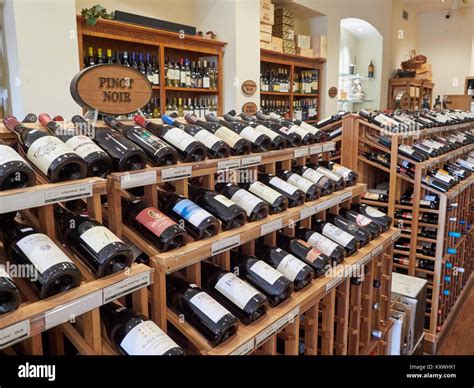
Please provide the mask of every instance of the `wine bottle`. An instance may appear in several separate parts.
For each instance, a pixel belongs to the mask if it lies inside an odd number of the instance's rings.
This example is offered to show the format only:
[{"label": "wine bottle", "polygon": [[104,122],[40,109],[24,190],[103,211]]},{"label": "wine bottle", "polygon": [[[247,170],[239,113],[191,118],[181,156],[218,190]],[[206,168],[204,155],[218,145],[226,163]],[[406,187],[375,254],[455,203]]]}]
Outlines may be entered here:
[{"label": "wine bottle", "polygon": [[388,195],[388,194],[373,192],[368,191],[368,192],[363,193],[362,198],[367,200],[385,203],[387,203],[389,198]]},{"label": "wine bottle", "polygon": [[373,239],[377,238],[382,232],[382,226],[377,223],[371,219],[367,217],[352,210],[344,208],[340,208],[339,214],[344,217],[348,220],[353,222],[358,226],[366,230],[371,233]]},{"label": "wine bottle", "polygon": [[61,236],[61,242],[75,253],[91,270],[98,277],[102,277],[122,270],[132,265],[133,259],[133,254],[130,248],[108,229],[92,218],[83,214],[76,214],[57,204],[54,209],[55,217]]},{"label": "wine bottle", "polygon": [[[126,171],[137,170],[145,168],[147,160],[145,152],[140,148],[121,134],[115,131],[105,127],[94,127],[94,141],[112,158],[113,166],[113,171]],[[78,130],[80,130],[90,125],[83,117],[76,115],[71,120],[75,125]]]},{"label": "wine bottle", "polygon": [[313,170],[322,174],[329,179],[330,179],[335,182],[335,191],[341,190],[345,188],[346,187],[346,183],[343,177],[322,166],[316,164],[310,163],[308,163],[307,167],[314,169]]},{"label": "wine bottle", "polygon": [[259,181],[267,185],[276,191],[280,193],[285,196],[288,200],[288,207],[293,207],[302,205],[305,201],[305,193],[297,187],[272,174],[259,172],[258,177]]},{"label": "wine bottle", "polygon": [[256,245],[256,252],[257,256],[277,270],[294,283],[294,290],[297,291],[305,287],[310,284],[314,276],[314,271],[306,264],[293,255],[277,247],[273,247],[257,242]]},{"label": "wine bottle", "polygon": [[203,261],[201,264],[202,287],[207,292],[246,325],[250,324],[265,314],[268,307],[268,302],[266,296],[231,272],[227,271],[208,261]]},{"label": "wine bottle", "polygon": [[[370,219],[381,226],[383,232],[387,231],[391,226],[393,221],[391,217],[384,213],[370,206],[363,204],[352,204],[351,209],[360,214]],[[360,225],[364,227],[364,225]]]},{"label": "wine bottle", "polygon": [[335,189],[335,182],[321,173],[311,168],[304,166],[293,166],[292,171],[300,175],[304,178],[312,182],[321,188],[321,194],[322,196],[331,194]]},{"label": "wine bottle", "polygon": [[231,183],[219,182],[215,184],[215,190],[238,205],[245,210],[248,221],[256,221],[267,217],[269,212],[269,204],[265,201],[244,189],[241,188]]},{"label": "wine bottle", "polygon": [[360,248],[368,244],[372,238],[372,234],[367,230],[353,222],[348,220],[343,217],[339,215],[335,215],[331,213],[327,213],[327,221],[331,223],[339,228],[355,237],[359,242],[359,246]]},{"label": "wine bottle", "polygon": [[163,115],[161,119],[164,123],[181,129],[199,141],[207,147],[207,152],[210,157],[215,158],[225,158],[229,156],[231,152],[230,146],[225,142],[221,139],[212,133],[205,129],[197,125],[193,124],[185,124],[178,122],[175,118],[176,113],[172,113],[169,115]]},{"label": "wine bottle", "polygon": [[422,177],[422,181],[420,181],[430,187],[432,187],[444,193],[448,191],[450,187],[449,184],[446,183],[440,180],[428,175],[426,175]]},{"label": "wine bottle", "polygon": [[27,187],[35,185],[36,178],[34,172],[30,166],[16,151],[0,139],[0,191]]},{"label": "wine bottle", "polygon": [[246,216],[245,210],[228,198],[211,190],[190,184],[189,186],[189,198],[194,202],[218,218],[221,222],[223,230],[227,230],[242,226],[245,222]]},{"label": "wine bottle", "polygon": [[118,304],[111,302],[100,307],[100,314],[108,335],[115,348],[122,354],[135,356],[142,355],[168,355],[172,356],[177,355],[184,355],[184,351],[164,332],[155,323],[144,316]]},{"label": "wine bottle", "polygon": [[176,275],[169,275],[166,280],[167,282],[167,304],[176,314],[184,316],[185,321],[195,328],[209,341],[212,346],[216,346],[235,334],[237,331],[239,322],[236,317],[209,295],[194,284],[190,284]]},{"label": "wine bottle", "polygon": [[343,178],[347,185],[347,186],[351,186],[355,184],[356,183],[358,178],[358,174],[352,170],[332,161],[321,161],[320,164],[322,166]]},{"label": "wine bottle", "polygon": [[320,277],[325,273],[326,269],[331,263],[331,258],[326,255],[319,250],[303,240],[291,237],[279,232],[277,235],[277,243],[289,252],[295,255],[299,259],[312,268],[315,277]]},{"label": "wine bottle", "polygon": [[306,145],[314,144],[316,140],[314,135],[308,130],[290,121],[281,119],[279,115],[278,115],[273,112],[266,116],[261,112],[257,112],[256,117],[261,120],[273,121],[283,127],[288,128],[289,132],[295,133],[301,137],[301,144]]},{"label": "wine bottle", "polygon": [[30,265],[35,271],[36,276],[32,276],[28,279],[37,292],[40,299],[44,299],[62,292],[67,291],[80,285],[81,279],[81,272],[56,244],[46,235],[38,232],[33,228],[26,225],[17,223],[14,220],[8,227],[3,230],[3,244],[8,257],[16,264],[23,264]]},{"label": "wine bottle", "polygon": [[434,178],[439,181],[443,182],[447,185],[448,189],[452,187],[459,182],[459,179],[452,176],[448,173],[445,171],[441,169],[432,169],[427,171],[428,175]]},{"label": "wine bottle", "polygon": [[21,300],[21,295],[19,289],[4,268],[3,265],[0,265],[0,315],[16,310],[20,306]]},{"label": "wine bottle", "polygon": [[51,133],[56,136],[77,153],[82,158],[86,161],[88,168],[88,176],[96,176],[104,178],[109,174],[112,168],[112,159],[91,139],[92,133],[87,128],[83,128],[84,131],[79,132],[74,128],[70,128],[62,127],[47,114],[43,113],[38,116],[40,124]]},{"label": "wine bottle", "polygon": [[254,256],[246,255],[242,253],[231,251],[231,267],[238,276],[242,279],[244,279],[254,286],[263,293],[265,294],[271,306],[274,307],[290,297],[294,287],[292,282],[281,273],[273,268],[268,264],[263,261],[258,259]]},{"label": "wine bottle", "polygon": [[177,151],[181,159],[185,162],[195,162],[204,160],[207,152],[205,145],[198,141],[188,134],[179,128],[167,125],[160,125],[147,120],[142,115],[136,115],[134,118],[135,123],[148,130],[161,138],[174,147]]},{"label": "wine bottle", "polygon": [[243,155],[251,153],[252,146],[251,142],[234,132],[228,128],[218,123],[212,122],[207,122],[199,119],[193,114],[186,114],[185,119],[188,123],[197,125],[207,130],[215,135],[227,143],[231,147],[231,151],[233,155]]},{"label": "wine bottle", "polygon": [[428,157],[414,149],[410,146],[403,144],[398,145],[398,150],[399,154],[407,157],[417,162],[421,162],[426,160]]},{"label": "wine bottle", "polygon": [[3,119],[5,127],[19,136],[19,145],[26,155],[28,160],[46,176],[52,183],[69,180],[73,180],[85,178],[87,174],[87,165],[85,161],[67,145],[55,136],[51,136],[47,131],[35,128],[29,128],[25,126],[12,116],[8,116]]},{"label": "wine bottle", "polygon": [[179,247],[185,245],[187,237],[186,231],[178,224],[156,208],[148,205],[144,202],[138,199],[130,200],[123,198],[122,203],[123,221],[140,235],[144,237],[154,245],[161,251],[168,251]]},{"label": "wine bottle", "polygon": [[119,132],[145,151],[148,161],[155,166],[173,165],[177,163],[178,157],[177,151],[172,147],[158,138],[149,131],[137,125],[127,125],[109,116],[104,117],[104,122],[112,128]]},{"label": "wine bottle", "polygon": [[330,239],[326,237],[321,234],[306,228],[300,227],[296,229],[296,236],[300,239],[305,241],[311,246],[315,248],[320,251],[327,256],[334,262],[338,264],[342,262],[346,256],[346,250],[341,246]]},{"label": "wine bottle", "polygon": [[218,233],[220,229],[220,223],[214,216],[190,200],[184,197],[174,193],[170,193],[159,191],[158,197],[160,208],[163,209],[164,213],[180,224],[183,222],[185,227],[188,232],[194,239],[198,240],[212,236]]},{"label": "wine bottle", "polygon": [[350,234],[346,232],[334,225],[328,222],[326,222],[320,219],[316,219],[314,223],[313,227],[315,231],[332,240],[345,248],[348,256],[349,256],[356,252],[359,248],[359,241]]},{"label": "wine bottle", "polygon": [[258,181],[254,181],[253,183],[241,182],[237,183],[240,187],[245,189],[259,197],[269,203],[269,210],[270,214],[278,213],[287,209],[288,207],[288,200],[286,197],[275,190],[262,183]]},{"label": "wine bottle", "polygon": [[304,192],[306,201],[311,201],[316,199],[320,197],[321,193],[321,188],[311,181],[297,174],[287,170],[277,170],[276,175],[287,182],[298,188]]}]

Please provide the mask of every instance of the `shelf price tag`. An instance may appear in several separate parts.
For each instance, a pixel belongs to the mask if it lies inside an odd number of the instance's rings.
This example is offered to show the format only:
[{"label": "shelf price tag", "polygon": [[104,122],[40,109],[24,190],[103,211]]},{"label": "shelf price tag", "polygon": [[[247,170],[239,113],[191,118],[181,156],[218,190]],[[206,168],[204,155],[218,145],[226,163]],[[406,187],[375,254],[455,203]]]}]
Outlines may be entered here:
[{"label": "shelf price tag", "polygon": [[371,257],[373,258],[374,257],[378,255],[383,249],[383,244],[380,244],[379,246],[373,249]]},{"label": "shelf price tag", "polygon": [[0,330],[0,349],[3,349],[23,340],[24,339],[30,337],[30,320],[25,320],[20,322],[19,322]]},{"label": "shelf price tag", "polygon": [[279,230],[283,228],[283,225],[282,218],[278,218],[261,226],[261,236],[263,236],[269,233]]},{"label": "shelf price tag", "polygon": [[146,272],[131,276],[117,283],[105,288],[103,291],[103,305],[113,300],[130,293],[134,291],[147,286],[151,284],[151,271],[146,271]]},{"label": "shelf price tag", "polygon": [[347,275],[346,274],[346,270],[345,270],[341,273],[336,273],[334,277],[326,284],[325,289],[326,293],[327,293],[331,290],[339,285],[344,280]]},{"label": "shelf price tag", "polygon": [[241,164],[241,160],[239,159],[230,159],[232,160],[227,160],[219,161],[217,165],[217,170],[218,172],[228,170],[236,169],[240,168]]},{"label": "shelf price tag", "polygon": [[230,355],[246,355],[250,353],[255,347],[255,338],[252,338],[252,339],[248,341],[242,345],[232,352],[231,351]]},{"label": "shelf price tag", "polygon": [[309,148],[307,147],[301,147],[294,150],[294,158],[297,158],[307,156],[309,155]]},{"label": "shelf price tag", "polygon": [[352,198],[352,191],[348,191],[348,192],[342,194],[337,197],[339,202],[339,203],[343,202]]},{"label": "shelf price tag", "polygon": [[155,184],[157,180],[155,171],[147,171],[133,174],[127,173],[120,177],[120,183],[121,189],[125,189],[143,186],[153,184]]},{"label": "shelf price tag", "polygon": [[238,235],[231,236],[212,243],[211,248],[211,255],[215,255],[231,249],[240,245],[241,240],[240,239],[240,234],[236,234]]},{"label": "shelf price tag", "polygon": [[358,266],[360,266],[364,265],[371,260],[372,256],[371,257],[371,253],[368,253],[367,255],[360,259],[357,263]]},{"label": "shelf price tag", "polygon": [[316,214],[317,210],[317,206],[316,205],[312,205],[301,210],[300,213],[300,219],[303,219],[308,218]]},{"label": "shelf price tag", "polygon": [[89,197],[93,194],[92,189],[92,182],[86,182],[86,183],[71,185],[50,189],[44,191],[44,203],[48,204],[71,200],[79,198]]},{"label": "shelf price tag", "polygon": [[192,177],[192,166],[183,166],[179,167],[175,167],[164,169],[163,169],[161,173],[163,182],[173,180],[188,178]]},{"label": "shelf price tag", "polygon": [[309,147],[309,153],[310,155],[319,154],[323,152],[323,146],[321,145],[314,145]]},{"label": "shelf price tag", "polygon": [[336,196],[321,203],[317,205],[317,211],[319,212],[325,210],[334,206],[340,203],[339,196]]},{"label": "shelf price tag", "polygon": [[241,159],[241,168],[245,168],[260,165],[262,160],[261,154],[256,156],[254,156],[246,157]]},{"label": "shelf price tag", "polygon": [[335,142],[328,142],[324,144],[323,145],[323,152],[332,151],[334,151],[336,147],[336,146]]}]

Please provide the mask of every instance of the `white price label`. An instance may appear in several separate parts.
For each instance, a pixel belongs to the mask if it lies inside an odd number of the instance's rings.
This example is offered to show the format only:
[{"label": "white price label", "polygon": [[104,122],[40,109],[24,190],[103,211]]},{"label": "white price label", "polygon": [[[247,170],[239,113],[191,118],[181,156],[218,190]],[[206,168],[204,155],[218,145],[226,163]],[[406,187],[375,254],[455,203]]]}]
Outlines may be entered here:
[{"label": "white price label", "polygon": [[321,203],[317,205],[317,211],[319,212],[325,210],[334,206],[340,203],[339,198],[339,196],[335,196],[337,197],[332,198]]},{"label": "white price label", "polygon": [[0,330],[0,349],[3,349],[12,345],[30,336],[30,320],[24,320]]},{"label": "white price label", "polygon": [[309,155],[309,148],[307,147],[301,147],[299,148],[294,150],[294,158],[297,158],[307,156]]},{"label": "white price label", "polygon": [[254,156],[246,157],[241,159],[241,168],[249,167],[254,166],[260,165],[262,160],[261,155],[257,155],[259,156]]},{"label": "white price label", "polygon": [[371,260],[372,256],[371,257],[371,253],[368,254],[362,258],[357,262],[357,265],[360,266],[364,265]]},{"label": "white price label", "polygon": [[309,147],[309,153],[310,155],[319,154],[323,152],[323,146],[321,145],[314,145]]},{"label": "white price label", "polygon": [[300,213],[300,219],[303,219],[311,217],[312,215],[316,214],[317,210],[317,209],[316,205],[311,205],[313,206],[310,206],[301,210]]},{"label": "white price label", "polygon": [[227,160],[219,161],[217,165],[217,171],[223,171],[227,170],[236,169],[240,168],[241,164],[241,160],[239,159],[230,159],[232,160]]},{"label": "white price label", "polygon": [[98,290],[88,295],[48,311],[45,315],[45,331],[68,321],[74,321],[77,317],[102,305],[102,290]]},{"label": "white price label", "polygon": [[339,202],[339,203],[343,202],[352,198],[352,191],[350,191],[345,193],[344,193],[340,195],[337,197]]},{"label": "white price label", "polygon": [[255,337],[255,347],[258,347],[266,341],[269,337],[275,333],[275,330],[274,325],[270,325],[270,326],[260,333]]},{"label": "white price label", "polygon": [[192,166],[184,166],[180,167],[175,167],[164,169],[163,169],[161,173],[162,175],[162,180],[163,182],[173,180],[175,180],[192,177]]},{"label": "white price label", "polygon": [[88,197],[92,195],[92,185],[91,181],[86,183],[73,185],[69,185],[62,187],[50,189],[44,191],[44,200],[45,204],[49,204],[59,202],[72,200],[74,199]]},{"label": "white price label", "polygon": [[216,242],[212,243],[211,250],[211,255],[215,255],[220,253],[231,249],[240,245],[241,240],[240,239],[240,234],[236,234],[238,235],[231,236],[220,240]]},{"label": "white price label", "polygon": [[147,271],[127,278],[115,284],[108,287],[103,290],[103,304],[107,303],[113,300],[137,290],[147,286],[151,284],[151,272]]},{"label": "white price label", "polygon": [[121,189],[125,189],[143,186],[157,183],[157,177],[155,171],[146,171],[142,172],[133,174],[128,173],[120,177],[120,183]]},{"label": "white price label", "polygon": [[336,146],[335,142],[328,142],[324,144],[323,145],[323,152],[331,151],[335,150]]},{"label": "white price label", "polygon": [[279,230],[283,228],[283,223],[281,218],[279,218],[265,224],[261,226],[261,236],[263,236],[269,233]]},{"label": "white price label", "polygon": [[26,192],[9,195],[5,195],[1,197],[0,206],[0,214],[9,212],[17,210],[27,209],[36,207],[44,205],[44,192],[40,191],[36,191],[32,192]]},{"label": "white price label", "polygon": [[372,258],[377,256],[383,249],[383,244],[380,244],[378,247],[374,248],[372,252],[372,256],[371,256]]},{"label": "white price label", "polygon": [[252,339],[248,341],[242,345],[232,352],[231,351],[230,355],[246,355],[250,353],[255,347],[255,338],[252,338]]}]

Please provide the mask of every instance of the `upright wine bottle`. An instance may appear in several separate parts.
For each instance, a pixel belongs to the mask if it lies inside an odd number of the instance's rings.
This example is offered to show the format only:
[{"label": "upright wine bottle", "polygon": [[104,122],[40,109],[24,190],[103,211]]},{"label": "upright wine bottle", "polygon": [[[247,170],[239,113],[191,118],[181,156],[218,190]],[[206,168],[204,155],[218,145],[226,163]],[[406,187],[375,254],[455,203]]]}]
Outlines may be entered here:
[{"label": "upright wine bottle", "polygon": [[176,314],[184,316],[185,321],[195,328],[210,342],[212,346],[216,346],[235,334],[239,323],[236,317],[209,295],[194,284],[190,284],[176,275],[169,275],[167,278],[167,304]]},{"label": "upright wine bottle", "polygon": [[22,188],[34,185],[36,180],[34,172],[30,166],[16,151],[0,139],[0,191],[13,189]]},{"label": "upright wine bottle", "polygon": [[270,207],[270,214],[278,213],[287,209],[288,207],[288,200],[286,197],[275,190],[262,183],[258,181],[254,181],[253,183],[241,182],[238,183],[239,186],[249,191],[269,203]]},{"label": "upright wine bottle", "polygon": [[384,213],[370,206],[363,204],[352,204],[351,209],[365,216],[372,220],[378,224],[382,227],[383,232],[387,231],[390,227],[393,221],[391,217]]},{"label": "upright wine bottle", "polygon": [[321,173],[311,168],[304,166],[294,166],[292,171],[300,175],[304,178],[312,182],[321,188],[321,195],[328,195],[332,193],[335,189],[335,182]]},{"label": "upright wine bottle", "polygon": [[149,131],[137,125],[127,125],[109,116],[104,117],[104,122],[112,128],[119,132],[144,150],[150,163],[157,166],[173,165],[177,163],[178,155],[175,149],[160,139]]},{"label": "upright wine bottle", "polygon": [[246,216],[244,209],[226,197],[211,190],[190,184],[188,187],[189,189],[189,198],[194,202],[218,218],[221,222],[223,230],[227,230],[242,226],[245,222]]},{"label": "upright wine bottle", "polygon": [[73,251],[92,271],[98,277],[102,277],[122,270],[127,267],[130,267],[133,261],[133,254],[130,248],[108,229],[92,218],[83,214],[76,214],[59,205],[54,208],[58,229],[61,233],[62,243]]},{"label": "upright wine bottle", "polygon": [[382,226],[377,223],[371,219],[367,217],[352,210],[344,208],[340,208],[339,213],[341,215],[347,219],[353,222],[357,225],[369,231],[372,235],[373,240],[378,237],[382,232]]},{"label": "upright wine bottle", "polygon": [[246,325],[252,323],[266,313],[268,306],[267,298],[263,294],[231,272],[227,271],[208,261],[203,261],[201,264],[202,287],[207,292]]},{"label": "upright wine bottle", "polygon": [[182,129],[167,125],[160,125],[147,120],[142,115],[136,115],[134,118],[135,123],[157,135],[171,145],[176,149],[181,159],[185,162],[195,162],[204,160],[207,153],[205,145],[195,139],[190,135],[183,131]]},{"label": "upright wine bottle", "polygon": [[288,298],[291,294],[293,290],[293,283],[281,273],[263,261],[258,259],[254,256],[250,256],[239,252],[231,251],[231,267],[238,276],[247,281],[265,294],[271,306],[273,307],[279,304]]},{"label": "upright wine bottle", "polygon": [[[145,152],[140,148],[121,134],[115,131],[105,127],[94,127],[94,140],[112,159],[114,171],[128,171],[141,169],[145,168],[147,160]],[[76,115],[71,120],[79,130],[86,127],[90,124],[80,116]]]},{"label": "upright wine bottle", "polygon": [[214,216],[199,206],[195,203],[184,197],[174,193],[168,193],[160,191],[158,197],[160,207],[164,212],[166,214],[178,223],[184,222],[185,227],[189,234],[191,234],[194,239],[198,240],[212,236],[218,233],[220,229],[220,223]]},{"label": "upright wine bottle", "polygon": [[148,205],[144,202],[138,199],[130,200],[123,198],[122,203],[123,221],[138,233],[144,237],[154,245],[161,251],[167,251],[185,245],[187,236],[186,231],[174,221],[160,211],[156,208]]},{"label": "upright wine bottle", "polygon": [[321,193],[321,188],[311,181],[297,174],[287,170],[277,170],[276,175],[280,178],[291,184],[304,192],[306,201],[311,201],[316,199],[320,197]]},{"label": "upright wine bottle", "polygon": [[335,189],[336,191],[341,190],[346,187],[346,183],[345,179],[341,176],[324,167],[317,164],[310,163],[306,166],[310,168],[311,168],[317,172],[318,172],[335,182]]},{"label": "upright wine bottle", "polygon": [[267,217],[269,212],[269,204],[265,201],[244,189],[237,186],[231,183],[219,182],[215,185],[215,190],[244,209],[247,217],[249,221],[256,221]]},{"label": "upright wine bottle", "polygon": [[37,292],[40,299],[44,299],[62,292],[67,291],[80,285],[81,279],[81,272],[56,244],[46,235],[38,232],[33,228],[23,224],[12,222],[8,227],[3,230],[3,244],[8,257],[16,264],[23,264],[30,265],[32,269],[34,268],[36,276],[30,276],[29,280]]},{"label": "upright wine bottle", "polygon": [[178,355],[184,355],[183,350],[164,332],[155,323],[144,316],[124,307],[111,302],[100,307],[101,318],[104,323],[106,330],[111,341],[115,347],[121,354],[134,356],[143,355],[169,355],[173,356]]},{"label": "upright wine bottle", "polygon": [[332,214],[333,213],[328,213],[327,217],[327,221],[328,221],[339,228],[355,237],[359,242],[359,247],[363,247],[363,246],[367,245],[372,238],[372,234],[367,230],[353,222],[348,220],[341,216]]},{"label": "upright wine bottle", "polygon": [[260,243],[256,243],[256,252],[257,256],[277,270],[294,283],[294,290],[297,291],[305,287],[310,284],[314,276],[314,272],[311,267],[306,264],[293,255],[277,247],[273,247]]},{"label": "upright wine bottle", "polygon": [[[109,174],[112,168],[112,159],[90,138],[92,137],[85,135],[93,131],[84,131],[84,133],[80,133],[74,128],[70,128],[62,127],[47,114],[43,113],[39,115],[39,121],[44,128],[57,137],[70,147],[81,157],[86,161],[88,168],[88,176],[96,176],[104,178]],[[89,128],[84,128],[85,130]]]},{"label": "upright wine bottle", "polygon": [[320,164],[322,166],[343,178],[347,185],[347,186],[351,186],[355,184],[357,182],[358,174],[352,170],[332,161],[321,161]]},{"label": "upright wine bottle", "polygon": [[0,315],[16,310],[20,306],[21,300],[21,296],[20,292],[18,288],[12,279],[9,275],[4,269],[3,264],[0,268]]},{"label": "upright wine bottle", "polygon": [[288,199],[288,204],[289,208],[302,205],[305,201],[305,193],[297,187],[272,174],[259,172],[258,177],[259,181],[267,185],[283,195]]},{"label": "upright wine bottle", "polygon": [[319,233],[309,229],[301,227],[296,229],[296,236],[300,239],[305,241],[311,246],[315,248],[320,251],[327,256],[334,262],[338,264],[343,261],[346,256],[346,250],[335,242]]},{"label": "upright wine bottle", "polygon": [[23,150],[26,155],[28,160],[46,176],[52,183],[63,181],[81,179],[87,177],[87,165],[85,161],[67,145],[55,136],[51,136],[48,132],[40,129],[26,127],[13,116],[8,116],[3,119],[5,127],[19,136],[19,145]]}]

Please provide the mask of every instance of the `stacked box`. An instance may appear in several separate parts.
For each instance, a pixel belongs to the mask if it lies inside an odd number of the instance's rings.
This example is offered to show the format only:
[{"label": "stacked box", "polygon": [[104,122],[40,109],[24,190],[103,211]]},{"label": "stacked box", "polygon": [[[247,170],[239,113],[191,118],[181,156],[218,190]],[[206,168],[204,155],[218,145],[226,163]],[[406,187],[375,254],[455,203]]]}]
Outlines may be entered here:
[{"label": "stacked box", "polygon": [[297,49],[296,47],[296,54],[302,56],[306,57],[310,57],[313,58],[314,56],[313,49],[309,48],[302,48],[298,47]]},{"label": "stacked box", "polygon": [[311,38],[310,36],[298,34],[298,35],[295,36],[295,43],[297,48],[304,49],[310,49],[311,47]]},{"label": "stacked box", "polygon": [[319,35],[317,36],[312,36],[311,41],[311,46],[313,50],[314,54],[314,57],[319,58],[327,58],[327,37],[324,35]]},{"label": "stacked box", "polygon": [[282,39],[282,48],[284,53],[291,54],[295,54],[296,50],[294,28],[294,19],[293,12],[286,8],[277,8],[275,12],[274,18],[275,22],[273,29],[273,36],[277,37]]},{"label": "stacked box", "polygon": [[271,45],[271,50],[279,52],[283,52],[283,41],[282,39],[278,37],[272,36]]},{"label": "stacked box", "polygon": [[260,5],[260,23],[262,24],[273,25],[274,23],[274,6],[275,5],[271,4],[270,0],[261,0]]},{"label": "stacked box", "polygon": [[272,25],[260,23],[260,32],[264,32],[267,33],[272,34]]}]

